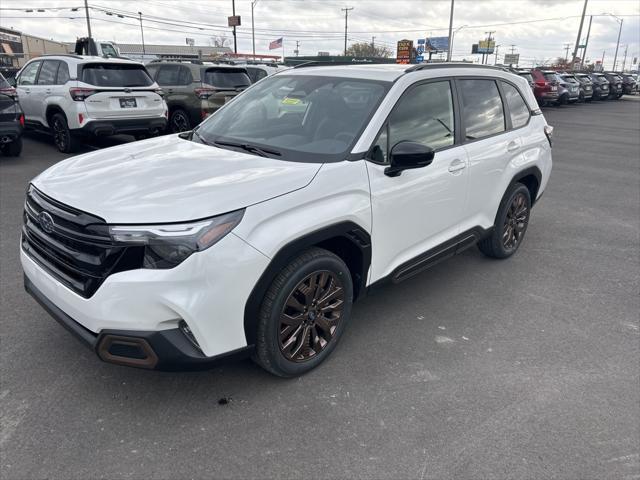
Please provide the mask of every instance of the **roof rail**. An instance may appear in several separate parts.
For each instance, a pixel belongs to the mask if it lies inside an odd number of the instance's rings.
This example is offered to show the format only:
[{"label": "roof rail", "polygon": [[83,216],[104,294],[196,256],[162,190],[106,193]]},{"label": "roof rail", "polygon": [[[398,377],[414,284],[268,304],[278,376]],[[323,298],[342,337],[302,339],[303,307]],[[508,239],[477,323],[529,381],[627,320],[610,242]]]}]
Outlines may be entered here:
[{"label": "roof rail", "polygon": [[319,66],[351,66],[374,65],[384,65],[384,63],[368,62],[337,61],[326,62],[313,60],[312,61],[308,61],[298,64],[292,66],[293,69],[299,68]]},{"label": "roof rail", "polygon": [[40,55],[36,58],[43,57],[51,57],[55,56],[60,57],[66,57],[78,59],[84,59],[84,57],[80,55],[74,54],[68,54],[62,53],[60,54],[46,54]]},{"label": "roof rail", "polygon": [[427,69],[448,68],[480,68],[496,70],[505,71],[504,68],[490,65],[484,65],[468,63],[456,62],[444,62],[440,63],[417,64],[405,69],[405,73],[409,73],[423,70]]},{"label": "roof rail", "polygon": [[150,61],[149,63],[160,63],[165,62],[182,63],[186,63],[199,64],[199,65],[203,64],[203,61],[198,59],[194,59],[168,58],[162,58],[160,59],[155,59]]}]

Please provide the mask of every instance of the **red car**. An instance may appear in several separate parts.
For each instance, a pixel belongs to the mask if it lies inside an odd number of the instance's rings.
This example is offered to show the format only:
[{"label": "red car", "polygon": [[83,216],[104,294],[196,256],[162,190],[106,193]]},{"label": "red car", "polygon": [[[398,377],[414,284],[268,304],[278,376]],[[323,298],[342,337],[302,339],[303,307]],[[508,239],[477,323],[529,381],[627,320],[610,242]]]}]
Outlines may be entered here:
[{"label": "red car", "polygon": [[534,82],[534,94],[539,105],[543,106],[550,103],[556,103],[559,99],[558,82],[555,72],[550,72],[534,69],[533,68],[530,72]]}]

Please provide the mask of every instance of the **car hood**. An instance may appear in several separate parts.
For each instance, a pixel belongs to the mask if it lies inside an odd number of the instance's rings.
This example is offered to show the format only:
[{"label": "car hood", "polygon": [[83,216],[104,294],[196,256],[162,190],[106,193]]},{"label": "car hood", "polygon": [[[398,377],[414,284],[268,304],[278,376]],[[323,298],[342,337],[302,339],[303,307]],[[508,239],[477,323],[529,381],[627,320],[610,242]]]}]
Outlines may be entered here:
[{"label": "car hood", "polygon": [[33,180],[33,185],[43,193],[58,201],[81,210],[101,217],[109,223],[154,223],[177,222],[204,218],[246,207],[302,188],[309,184],[322,164],[284,161],[205,145],[181,139],[175,134],[93,152],[70,158],[54,165]]}]

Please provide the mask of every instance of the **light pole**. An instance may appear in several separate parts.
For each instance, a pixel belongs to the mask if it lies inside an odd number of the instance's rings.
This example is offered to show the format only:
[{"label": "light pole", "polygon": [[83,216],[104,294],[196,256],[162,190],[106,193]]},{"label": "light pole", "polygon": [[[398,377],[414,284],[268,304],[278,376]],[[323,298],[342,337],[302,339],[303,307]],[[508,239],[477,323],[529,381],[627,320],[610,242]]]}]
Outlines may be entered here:
[{"label": "light pole", "polygon": [[[236,27],[234,23],[233,28],[234,50],[234,53],[237,54],[237,44]],[[232,14],[234,18],[235,16],[235,0],[232,0]]]},{"label": "light pole", "polygon": [[253,60],[255,60],[255,37],[254,16],[254,9],[259,0],[252,0],[251,3],[251,11],[252,31],[252,42]]},{"label": "light pole", "polygon": [[496,45],[495,50],[494,65],[497,65],[498,57],[498,53],[499,47],[502,45]]},{"label": "light pole", "polygon": [[146,54],[145,47],[144,36],[142,18],[142,12],[138,12],[140,24],[142,41],[143,57],[143,61],[144,59],[144,55]]},{"label": "light pole", "polygon": [[86,19],[88,31],[88,35],[90,42],[88,43],[91,43],[92,35],[91,28],[89,11],[88,2],[87,0],[84,0],[85,9],[86,15]]},{"label": "light pole", "polygon": [[609,13],[603,13],[602,15],[614,17],[616,20],[620,25],[617,40],[616,48],[614,56],[613,69],[611,70],[615,71],[617,62],[617,56],[619,48],[621,34],[623,23],[623,19],[613,14]]},{"label": "light pole", "polygon": [[448,58],[450,62],[453,50],[453,43],[455,35],[458,32],[464,28],[469,26],[466,24],[464,25],[459,27],[451,33],[449,41],[449,53]]},{"label": "light pole", "polygon": [[447,55],[447,62],[451,62],[452,48],[452,34],[454,10],[454,0],[451,0],[450,14],[449,31],[449,47]]},{"label": "light pole", "polygon": [[593,16],[591,15],[590,17],[586,40],[584,45],[584,49],[583,49],[580,68],[582,69],[583,67],[586,56],[589,40]]},{"label": "light pole", "polygon": [[581,36],[584,20],[586,12],[588,0],[585,0],[582,14],[578,32],[576,41],[572,56],[572,65],[574,65],[575,64],[578,48]]}]

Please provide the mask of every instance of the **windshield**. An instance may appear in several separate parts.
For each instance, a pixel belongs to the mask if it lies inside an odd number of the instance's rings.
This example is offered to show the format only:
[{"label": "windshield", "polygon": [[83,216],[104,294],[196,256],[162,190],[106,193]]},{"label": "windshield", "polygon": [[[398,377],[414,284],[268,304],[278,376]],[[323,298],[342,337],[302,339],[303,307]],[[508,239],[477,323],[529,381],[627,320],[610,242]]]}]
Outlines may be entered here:
[{"label": "windshield", "polygon": [[153,81],[143,65],[129,64],[103,63],[105,64],[89,64],[84,66],[82,70],[82,82],[95,86],[110,87],[139,87],[152,85]]},{"label": "windshield", "polygon": [[566,76],[562,76],[562,78],[570,83],[574,83],[575,84],[579,83],[576,78],[570,75],[564,75]]},{"label": "windshield", "polygon": [[279,151],[282,159],[289,160],[329,162],[342,160],[365,126],[391,85],[390,82],[364,80],[338,77],[295,75],[275,75],[262,80],[219,110],[198,127],[198,136],[208,143],[229,141],[247,143]]},{"label": "windshield", "polygon": [[553,82],[558,81],[558,78],[556,73],[554,72],[547,72],[543,73],[545,79]]},{"label": "windshield", "polygon": [[244,69],[216,68],[208,68],[205,72],[204,79],[204,83],[222,89],[230,89],[243,88],[250,85],[251,81]]}]

